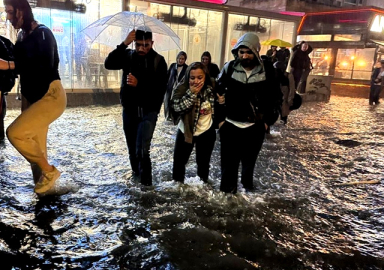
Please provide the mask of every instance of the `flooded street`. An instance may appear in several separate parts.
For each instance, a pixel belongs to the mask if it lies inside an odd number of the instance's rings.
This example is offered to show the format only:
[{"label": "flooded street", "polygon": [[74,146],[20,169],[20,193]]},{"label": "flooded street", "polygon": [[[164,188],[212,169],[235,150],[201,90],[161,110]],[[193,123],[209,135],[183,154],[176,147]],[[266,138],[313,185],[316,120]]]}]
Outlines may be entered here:
[{"label": "flooded street", "polygon": [[[203,184],[196,175],[194,153],[188,163],[186,184],[176,184],[171,178],[172,164],[176,127],[168,123],[160,116],[154,135],[151,154],[154,171],[154,187],[143,187],[132,177],[123,133],[120,106],[104,107],[68,108],[62,117],[52,125],[48,137],[48,152],[50,161],[63,172],[58,188],[71,191],[66,195],[38,199],[33,192],[33,181],[28,163],[16,151],[7,140],[0,147],[0,249],[1,269],[187,269],[384,269],[384,183],[371,185],[337,186],[341,183],[382,179],[384,170],[384,104],[368,107],[368,100],[332,96],[330,103],[306,103],[289,117],[287,127],[278,123],[272,127],[272,135],[267,138],[257,161],[254,177],[256,192],[246,192],[240,184],[237,196],[220,193],[220,145],[217,141],[212,157],[209,184]],[[18,114],[19,110],[9,110],[5,121],[7,127]]]}]

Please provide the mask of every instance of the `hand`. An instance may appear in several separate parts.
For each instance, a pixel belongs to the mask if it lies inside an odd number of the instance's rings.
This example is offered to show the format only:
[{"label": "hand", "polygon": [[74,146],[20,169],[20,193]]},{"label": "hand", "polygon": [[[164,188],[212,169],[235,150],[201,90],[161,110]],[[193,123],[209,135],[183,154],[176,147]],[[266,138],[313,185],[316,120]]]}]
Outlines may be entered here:
[{"label": "hand", "polygon": [[218,101],[220,105],[226,104],[225,103],[225,95],[220,96],[217,92]]},{"label": "hand", "polygon": [[222,125],[223,125],[225,121],[223,121],[218,124],[219,128],[220,129]]},{"label": "hand", "polygon": [[200,92],[204,84],[204,81],[200,81],[202,82],[198,82],[197,84],[190,84],[190,89],[192,93],[197,94]]},{"label": "hand", "polygon": [[135,76],[133,76],[130,72],[129,75],[127,77],[127,85],[135,87],[137,86],[138,81]]},{"label": "hand", "polygon": [[124,44],[127,46],[132,43],[135,39],[135,30],[132,30],[127,36],[125,40],[124,39]]}]

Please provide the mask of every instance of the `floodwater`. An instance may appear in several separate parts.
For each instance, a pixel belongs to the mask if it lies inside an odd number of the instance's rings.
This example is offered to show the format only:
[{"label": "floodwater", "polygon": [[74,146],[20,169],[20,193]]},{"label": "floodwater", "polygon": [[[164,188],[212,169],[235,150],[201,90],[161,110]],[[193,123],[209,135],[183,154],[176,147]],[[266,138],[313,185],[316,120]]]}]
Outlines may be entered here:
[{"label": "floodwater", "polygon": [[[257,162],[254,177],[256,192],[247,192],[240,187],[237,195],[222,194],[219,190],[220,169],[219,142],[214,149],[209,184],[203,184],[196,176],[194,156],[189,160],[186,184],[177,184],[171,180],[172,158],[176,129],[160,116],[154,136],[152,150],[154,187],[143,187],[132,178],[122,128],[120,106],[104,107],[70,108],[51,126],[48,143],[50,161],[63,172],[57,190],[68,189],[70,193],[57,197],[45,197],[39,200],[33,192],[33,182],[28,164],[7,141],[0,147],[0,269],[208,269],[384,269],[384,188],[382,183],[371,185],[338,186],[339,183],[382,179],[384,168],[384,105],[369,107],[367,100],[332,96],[330,103],[307,103],[291,115],[286,126],[277,123],[272,129],[272,134],[265,142]],[[19,114],[18,110],[10,110],[6,119],[6,126]]]}]

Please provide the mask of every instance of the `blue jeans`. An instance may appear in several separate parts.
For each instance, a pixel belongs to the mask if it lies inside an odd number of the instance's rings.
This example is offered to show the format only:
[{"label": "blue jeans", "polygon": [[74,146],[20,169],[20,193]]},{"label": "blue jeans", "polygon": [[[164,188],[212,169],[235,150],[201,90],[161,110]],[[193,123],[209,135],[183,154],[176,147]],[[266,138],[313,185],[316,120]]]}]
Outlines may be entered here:
[{"label": "blue jeans", "polygon": [[122,118],[123,116],[123,127],[126,139],[132,171],[133,171],[136,176],[140,175],[142,184],[147,185],[152,185],[152,169],[150,157],[150,146],[158,116],[158,112],[147,112],[140,115],[136,112],[134,112],[123,109]]}]

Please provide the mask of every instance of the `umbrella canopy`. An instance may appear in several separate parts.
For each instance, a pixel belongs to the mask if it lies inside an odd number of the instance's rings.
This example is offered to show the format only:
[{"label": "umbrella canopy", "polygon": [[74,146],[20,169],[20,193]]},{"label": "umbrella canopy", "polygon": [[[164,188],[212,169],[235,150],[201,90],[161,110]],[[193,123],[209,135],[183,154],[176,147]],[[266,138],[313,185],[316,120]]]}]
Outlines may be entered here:
[{"label": "umbrella canopy", "polygon": [[163,51],[175,49],[180,49],[180,39],[172,29],[158,19],[142,14],[144,13],[123,11],[115,14],[104,17],[94,22],[81,31],[90,38],[92,42],[96,41],[99,43],[110,46],[115,46],[121,43],[133,29],[136,29],[141,26],[145,26],[150,28],[153,34],[154,46],[155,50],[159,51]]},{"label": "umbrella canopy", "polygon": [[274,39],[272,40],[267,40],[262,42],[261,45],[268,45],[282,47],[292,47],[292,44],[288,42],[284,41],[280,39]]}]

